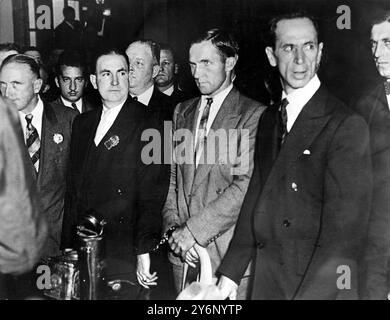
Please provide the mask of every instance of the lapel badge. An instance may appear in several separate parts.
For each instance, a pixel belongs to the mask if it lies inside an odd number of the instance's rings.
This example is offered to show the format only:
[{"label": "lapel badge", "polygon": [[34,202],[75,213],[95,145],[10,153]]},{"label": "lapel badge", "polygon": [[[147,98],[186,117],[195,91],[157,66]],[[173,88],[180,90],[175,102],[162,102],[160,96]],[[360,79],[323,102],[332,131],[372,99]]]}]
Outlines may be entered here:
[{"label": "lapel badge", "polygon": [[118,136],[117,135],[111,136],[108,140],[104,142],[105,148],[106,146],[107,150],[109,150],[118,145],[120,140]]},{"label": "lapel badge", "polygon": [[53,141],[57,144],[58,144],[62,143],[64,139],[62,134],[58,133],[55,133],[53,136]]},{"label": "lapel badge", "polygon": [[303,154],[308,155],[312,154],[311,153],[310,150],[306,149],[307,150],[304,150]]}]

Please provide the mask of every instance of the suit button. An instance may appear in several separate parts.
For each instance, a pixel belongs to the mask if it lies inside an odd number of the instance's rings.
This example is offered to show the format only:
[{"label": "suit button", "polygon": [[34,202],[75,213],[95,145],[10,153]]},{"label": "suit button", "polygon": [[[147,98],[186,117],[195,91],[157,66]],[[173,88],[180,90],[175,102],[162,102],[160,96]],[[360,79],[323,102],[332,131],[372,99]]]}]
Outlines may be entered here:
[{"label": "suit button", "polygon": [[119,195],[123,195],[123,193],[122,189],[118,188],[117,191],[118,196]]},{"label": "suit button", "polygon": [[188,198],[191,198],[192,195],[190,194],[188,194]]},{"label": "suit button", "polygon": [[260,242],[257,243],[257,248],[259,249],[263,249],[265,245],[264,243]]},{"label": "suit button", "polygon": [[290,221],[287,219],[286,218],[283,222],[283,226],[287,228],[291,225]]},{"label": "suit button", "polygon": [[298,187],[296,183],[294,181],[291,186],[291,187],[296,193],[298,191]]},{"label": "suit button", "polygon": [[223,190],[220,188],[219,187],[216,191],[217,194],[219,195],[223,193]]},{"label": "suit button", "polygon": [[119,223],[122,223],[120,224],[124,223],[124,218],[122,215],[119,219]]}]

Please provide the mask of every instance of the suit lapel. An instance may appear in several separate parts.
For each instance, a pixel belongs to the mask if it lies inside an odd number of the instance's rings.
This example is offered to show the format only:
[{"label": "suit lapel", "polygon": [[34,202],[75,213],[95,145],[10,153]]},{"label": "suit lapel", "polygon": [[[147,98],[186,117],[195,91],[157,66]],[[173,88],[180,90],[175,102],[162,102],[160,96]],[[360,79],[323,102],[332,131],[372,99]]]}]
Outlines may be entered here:
[{"label": "suit lapel", "polygon": [[[231,129],[236,127],[241,117],[239,107],[239,93],[234,87],[227,96],[223,102],[211,127],[214,132],[219,129]],[[202,151],[206,164],[199,164],[196,170],[195,175],[194,181],[192,189],[195,190],[200,185],[202,181],[207,175],[210,171],[215,165],[219,164],[219,148],[218,144],[214,140],[215,145],[213,149],[215,153],[214,158],[214,163],[210,164],[207,164],[207,156],[204,154],[207,149],[207,137]],[[226,133],[227,137],[229,136],[228,130]]]},{"label": "suit lapel", "polygon": [[39,167],[38,174],[38,185],[41,185],[43,179],[47,170],[46,166],[51,166],[53,161],[53,156],[55,155],[56,149],[49,147],[53,140],[54,134],[61,134],[61,130],[59,130],[58,125],[58,120],[54,111],[50,105],[44,102],[44,108],[42,118],[41,138],[40,151]]},{"label": "suit lapel", "polygon": [[[182,120],[181,118],[182,124],[178,124],[178,129],[186,129],[192,132],[191,138],[193,138],[195,133],[196,123],[196,119],[198,118],[200,102],[202,100],[199,98],[193,101],[183,113]],[[191,191],[192,186],[194,178],[195,170],[195,166],[192,160],[195,157],[191,156],[191,163],[184,163],[179,166],[181,169],[183,177],[185,194],[188,195]],[[192,150],[188,150],[190,153],[190,155],[193,155],[194,146],[194,142],[192,140],[191,146]]]},{"label": "suit lapel", "polygon": [[291,166],[298,158],[302,154],[304,150],[309,149],[312,143],[328,122],[331,116],[326,110],[327,92],[322,86],[304,107],[295,122],[276,159],[274,163],[264,186],[262,193],[263,198],[273,187],[287,172]]}]

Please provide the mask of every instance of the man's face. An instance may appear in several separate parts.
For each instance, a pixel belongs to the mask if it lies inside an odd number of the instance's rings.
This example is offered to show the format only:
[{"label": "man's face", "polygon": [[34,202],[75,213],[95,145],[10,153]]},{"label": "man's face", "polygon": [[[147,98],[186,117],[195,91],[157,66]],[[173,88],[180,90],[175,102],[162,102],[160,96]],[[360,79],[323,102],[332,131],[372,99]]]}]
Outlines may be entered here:
[{"label": "man's face", "polygon": [[161,50],[160,57],[160,70],[155,80],[156,83],[158,87],[167,87],[172,85],[174,81],[174,77],[176,72],[176,66],[173,57],[172,53],[168,50]]},{"label": "man's face", "polygon": [[235,58],[227,58],[225,63],[218,50],[210,41],[204,41],[202,42],[193,44],[190,49],[189,56],[189,61],[191,69],[191,72],[200,91],[204,95],[208,95],[213,96],[227,87],[231,83],[228,74],[234,67],[236,60]]},{"label": "man's face", "polygon": [[0,51],[0,67],[1,65],[5,58],[6,58],[11,55],[13,55],[19,53],[15,50],[11,50],[7,51]]},{"label": "man's face", "polygon": [[275,30],[276,38],[275,48],[267,47],[266,52],[269,62],[274,67],[278,67],[282,80],[284,90],[288,94],[294,90],[300,88],[305,87],[308,82],[315,76],[321,59],[323,44],[318,42],[317,32],[311,20],[307,18],[297,18],[293,19],[282,20],[278,22]]},{"label": "man's face", "polygon": [[136,42],[132,44],[127,48],[126,53],[129,59],[129,84],[130,92],[136,94],[141,94],[153,84],[153,80],[157,75],[159,71],[159,66],[154,64],[152,54],[150,47],[146,44]]},{"label": "man's face", "polygon": [[27,64],[19,63],[12,63],[7,64],[0,69],[0,82],[1,94],[12,102],[16,106],[19,111],[30,112],[35,108],[35,100],[40,90],[42,83],[41,79],[38,79]]},{"label": "man's face", "polygon": [[387,79],[390,79],[390,23],[386,21],[373,26],[371,32],[371,48],[373,57],[378,71],[381,76]]},{"label": "man's face", "polygon": [[129,86],[128,83],[128,66],[125,57],[115,54],[111,54],[107,55],[104,55],[98,58],[96,65],[96,75],[91,75],[91,82],[95,89],[98,89],[104,104],[108,108],[116,106],[127,99]]},{"label": "man's face", "polygon": [[78,67],[66,66],[61,66],[61,75],[57,76],[55,80],[56,84],[60,89],[62,97],[66,100],[70,102],[75,102],[82,98],[86,84],[86,79],[84,78],[82,70]]}]

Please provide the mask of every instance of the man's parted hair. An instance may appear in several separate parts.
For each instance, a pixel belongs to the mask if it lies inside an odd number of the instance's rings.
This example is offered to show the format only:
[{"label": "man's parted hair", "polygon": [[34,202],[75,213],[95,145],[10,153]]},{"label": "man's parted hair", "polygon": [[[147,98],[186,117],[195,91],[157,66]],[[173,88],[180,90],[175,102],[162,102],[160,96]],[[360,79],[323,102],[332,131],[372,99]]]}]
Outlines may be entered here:
[{"label": "man's parted hair", "polygon": [[194,40],[191,45],[200,43],[204,41],[210,41],[218,50],[224,62],[228,57],[233,57],[238,54],[239,50],[239,46],[232,34],[224,30],[217,28],[209,30],[204,33],[199,37]]},{"label": "man's parted hair", "polygon": [[312,22],[317,34],[317,39],[319,44],[320,42],[320,36],[321,38],[319,25],[317,19],[305,11],[300,11],[296,12],[293,12],[281,14],[276,16],[272,18],[269,22],[267,45],[273,48],[275,48],[276,40],[276,30],[278,22],[282,20],[288,20],[306,18],[310,20]]},{"label": "man's parted hair", "polygon": [[84,58],[80,53],[79,51],[73,50],[69,50],[62,52],[60,56],[59,57],[58,62],[56,66],[56,75],[58,76],[62,75],[62,68],[66,66],[67,67],[75,67],[80,69],[82,73],[84,78],[88,77],[88,69]]},{"label": "man's parted hair", "polygon": [[137,43],[147,45],[150,49],[152,54],[153,64],[154,65],[159,65],[160,59],[160,45],[156,42],[150,39],[138,39],[134,41],[128,46],[128,48],[132,45]]},{"label": "man's parted hair", "polygon": [[93,72],[91,73],[96,75],[96,68],[98,59],[103,56],[108,55],[117,55],[122,56],[124,57],[128,68],[129,62],[128,57],[124,51],[116,47],[109,47],[111,48],[106,48],[99,51],[95,54],[95,58],[93,59],[93,63],[91,66],[91,71]]},{"label": "man's parted hair", "polygon": [[390,10],[378,10],[373,16],[371,20],[371,27],[372,27],[377,24],[379,24],[385,22],[390,22]]},{"label": "man's parted hair", "polygon": [[4,59],[4,60],[1,66],[0,65],[0,70],[6,66],[7,64],[14,63],[24,64],[28,65],[33,74],[38,78],[40,78],[40,67],[38,63],[37,63],[35,59],[27,55],[21,54],[14,54],[16,55],[11,55]]}]

